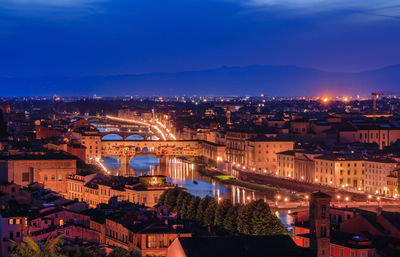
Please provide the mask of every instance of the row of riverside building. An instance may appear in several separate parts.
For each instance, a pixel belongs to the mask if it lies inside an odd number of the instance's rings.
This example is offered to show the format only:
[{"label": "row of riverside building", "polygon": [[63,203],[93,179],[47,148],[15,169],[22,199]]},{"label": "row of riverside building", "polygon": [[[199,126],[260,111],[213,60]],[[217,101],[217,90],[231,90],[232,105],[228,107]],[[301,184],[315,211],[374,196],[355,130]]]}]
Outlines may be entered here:
[{"label": "row of riverside building", "polygon": [[362,156],[350,154],[339,154],[337,153],[323,154],[316,152],[291,150],[278,153],[278,166],[276,174],[282,177],[312,183],[317,183],[338,188],[345,188],[351,190],[394,197],[398,195],[398,174],[400,166],[397,158],[366,156]]}]

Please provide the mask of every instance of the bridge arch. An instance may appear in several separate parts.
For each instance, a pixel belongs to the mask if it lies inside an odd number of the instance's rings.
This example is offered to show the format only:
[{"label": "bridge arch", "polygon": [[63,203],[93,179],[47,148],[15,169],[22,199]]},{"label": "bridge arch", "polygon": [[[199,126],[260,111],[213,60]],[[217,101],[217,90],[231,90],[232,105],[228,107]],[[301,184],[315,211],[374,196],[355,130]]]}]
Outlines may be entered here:
[{"label": "bridge arch", "polygon": [[132,134],[126,137],[125,140],[129,140],[127,141],[134,140],[145,140],[145,139],[142,135],[134,133],[132,133]]},{"label": "bridge arch", "polygon": [[123,140],[123,137],[117,132],[110,132],[108,133],[104,133],[101,139],[102,140],[106,141],[119,140]]}]

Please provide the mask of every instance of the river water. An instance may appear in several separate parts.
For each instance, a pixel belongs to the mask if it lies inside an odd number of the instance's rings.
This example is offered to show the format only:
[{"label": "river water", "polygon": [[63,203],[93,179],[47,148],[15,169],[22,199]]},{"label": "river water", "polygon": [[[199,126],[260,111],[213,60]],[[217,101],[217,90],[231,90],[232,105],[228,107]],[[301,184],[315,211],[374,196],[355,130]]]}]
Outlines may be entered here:
[{"label": "river water", "polygon": [[[224,184],[207,176],[205,176],[198,172],[198,167],[191,163],[185,162],[179,159],[172,159],[167,166],[167,170],[161,170],[160,168],[158,159],[150,156],[140,156],[131,160],[130,163],[131,174],[135,174],[136,176],[147,175],[164,175],[167,177],[167,181],[171,183],[187,189],[188,192],[195,196],[204,197],[208,195],[220,200],[228,198],[231,199],[234,204],[246,203],[251,201],[260,199],[267,200],[267,195],[262,192],[248,189],[228,184]],[[111,170],[117,171],[120,166],[120,160],[112,157],[107,157],[103,159],[104,165]],[[275,213],[280,219],[283,224],[291,230],[292,217],[284,211]],[[110,133],[104,140],[121,140],[119,136]],[[142,140],[141,138],[135,137],[130,137],[129,140]]]}]

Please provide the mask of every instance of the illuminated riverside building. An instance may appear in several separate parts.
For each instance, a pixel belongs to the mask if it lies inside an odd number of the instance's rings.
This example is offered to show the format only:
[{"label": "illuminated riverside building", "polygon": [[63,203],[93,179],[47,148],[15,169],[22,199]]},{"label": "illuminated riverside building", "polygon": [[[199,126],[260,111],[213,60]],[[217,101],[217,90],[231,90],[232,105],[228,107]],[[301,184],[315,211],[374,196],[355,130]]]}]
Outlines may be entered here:
[{"label": "illuminated riverside building", "polygon": [[46,188],[66,196],[67,190],[67,176],[72,175],[76,173],[76,161],[75,157],[61,154],[55,154],[37,153],[35,154],[19,154],[4,156],[0,156],[0,182],[12,182],[18,185],[25,186],[36,182],[42,184]]},{"label": "illuminated riverside building", "polygon": [[387,158],[370,158],[366,160],[365,167],[365,192],[373,194],[382,194],[390,196],[394,196],[395,192],[390,186],[391,178],[390,176],[394,174],[394,173],[399,167],[398,163],[395,160]]},{"label": "illuminated riverside building", "polygon": [[364,184],[365,160],[361,158],[357,157],[337,155],[331,154],[325,154],[315,158],[315,182],[331,186],[345,188],[351,188],[355,190],[363,190]]},{"label": "illuminated riverside building", "polygon": [[165,190],[174,188],[174,186],[166,182],[166,176],[144,176],[137,178],[111,178],[103,176],[93,177],[92,173],[86,175],[75,175],[67,177],[68,191],[67,198],[72,200],[76,199],[87,203],[89,207],[94,208],[99,204],[107,204],[111,198],[115,197],[119,200],[123,200],[134,203],[152,207],[157,204],[160,196]]},{"label": "illuminated riverside building", "polygon": [[97,159],[97,158],[101,159],[101,137],[102,136],[98,135],[98,131],[90,131],[92,132],[87,131],[82,134],[81,139],[81,143],[85,148],[86,146],[86,161],[90,162]]},{"label": "illuminated riverside building", "polygon": [[278,164],[277,157],[277,153],[294,149],[294,141],[282,139],[274,137],[267,137],[263,136],[247,140],[245,149],[246,157],[246,167],[249,171],[259,173],[276,172]]}]

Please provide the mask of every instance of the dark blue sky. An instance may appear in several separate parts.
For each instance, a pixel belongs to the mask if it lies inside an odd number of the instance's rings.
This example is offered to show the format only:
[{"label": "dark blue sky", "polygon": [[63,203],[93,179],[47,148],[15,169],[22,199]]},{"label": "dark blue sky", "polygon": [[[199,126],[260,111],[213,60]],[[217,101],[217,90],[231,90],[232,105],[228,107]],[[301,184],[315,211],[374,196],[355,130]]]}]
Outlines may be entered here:
[{"label": "dark blue sky", "polygon": [[395,0],[205,0],[0,0],[0,76],[55,76],[100,75],[167,71],[169,72],[206,69],[235,65],[242,66],[256,64],[306,66],[331,71],[360,71],[400,63],[400,4]]}]

